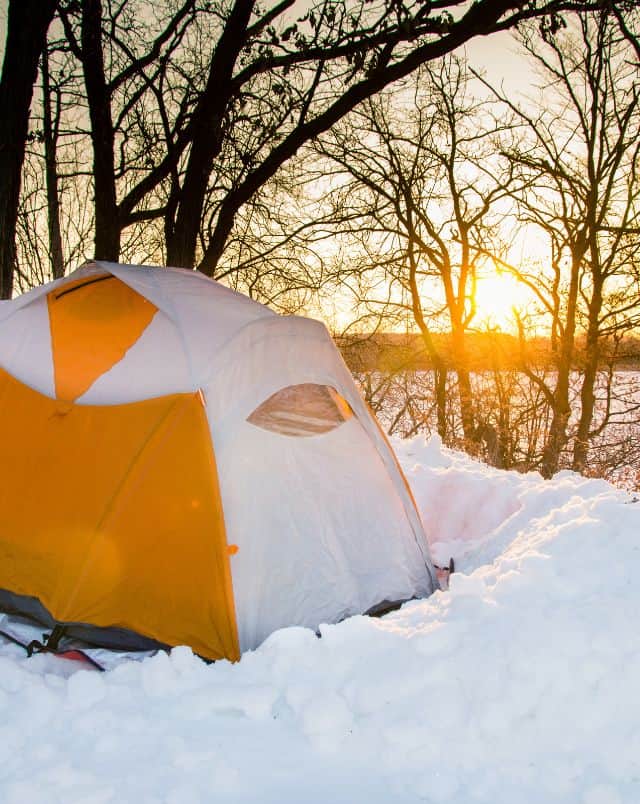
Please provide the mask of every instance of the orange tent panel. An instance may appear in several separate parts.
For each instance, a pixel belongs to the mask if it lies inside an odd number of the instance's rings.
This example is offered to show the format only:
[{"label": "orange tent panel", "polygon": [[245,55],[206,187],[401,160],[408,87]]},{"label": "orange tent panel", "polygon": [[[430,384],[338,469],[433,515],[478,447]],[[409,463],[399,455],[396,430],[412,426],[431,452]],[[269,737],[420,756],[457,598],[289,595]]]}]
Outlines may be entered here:
[{"label": "orange tent panel", "polygon": [[0,490],[0,588],[40,599],[56,620],[128,629],[170,645],[187,644],[205,658],[240,658],[227,544],[215,462],[205,410],[200,394],[176,394],[124,405],[90,406],[62,403],[37,393],[0,369],[0,408],[12,411],[12,421],[0,440],[0,462],[5,469]]},{"label": "orange tent panel", "polygon": [[111,274],[104,274],[65,284],[49,293],[47,297],[52,344],[56,395],[60,399],[71,401],[82,395],[95,380],[123,358],[127,351],[139,338],[151,321],[157,310],[153,304]]}]

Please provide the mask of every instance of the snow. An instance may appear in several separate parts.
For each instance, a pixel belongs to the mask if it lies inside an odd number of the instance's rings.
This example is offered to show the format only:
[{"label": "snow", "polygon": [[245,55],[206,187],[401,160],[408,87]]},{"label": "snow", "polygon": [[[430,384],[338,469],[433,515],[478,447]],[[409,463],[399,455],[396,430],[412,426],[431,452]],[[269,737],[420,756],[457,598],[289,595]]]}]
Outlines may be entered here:
[{"label": "snow", "polygon": [[301,627],[281,630],[235,665],[224,662],[206,666],[184,647],[101,674],[44,654],[27,659],[22,649],[9,643],[0,646],[0,803],[55,804],[261,802],[372,804],[399,802],[518,804],[631,804],[640,801],[640,588],[640,502],[608,484],[564,472],[550,480],[492,469],[443,448],[436,438],[394,443],[432,538],[437,562],[454,556],[461,572],[452,575],[450,590],[410,604],[382,619],[359,617],[321,628],[322,638]]}]

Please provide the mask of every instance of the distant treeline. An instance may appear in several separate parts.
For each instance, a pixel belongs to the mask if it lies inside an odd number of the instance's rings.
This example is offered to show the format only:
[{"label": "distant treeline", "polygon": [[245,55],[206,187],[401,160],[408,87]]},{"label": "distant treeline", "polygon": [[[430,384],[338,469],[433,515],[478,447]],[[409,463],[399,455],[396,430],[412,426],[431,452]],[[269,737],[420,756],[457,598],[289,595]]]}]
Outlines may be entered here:
[{"label": "distant treeline", "polygon": [[[337,343],[348,366],[354,372],[376,371],[397,373],[402,371],[429,370],[435,368],[420,333],[379,333],[363,333],[337,337]],[[540,369],[552,369],[554,365],[554,349],[550,338],[540,337],[527,340],[525,355],[518,337],[507,333],[495,332],[469,332],[467,336],[467,368],[471,371],[520,370],[525,364]],[[628,337],[601,354],[601,366],[612,366],[621,371],[640,370],[640,338]],[[451,370],[455,370],[451,337],[448,333],[432,335],[438,352]],[[584,338],[577,338],[573,367],[579,371],[582,366],[585,349]]]}]

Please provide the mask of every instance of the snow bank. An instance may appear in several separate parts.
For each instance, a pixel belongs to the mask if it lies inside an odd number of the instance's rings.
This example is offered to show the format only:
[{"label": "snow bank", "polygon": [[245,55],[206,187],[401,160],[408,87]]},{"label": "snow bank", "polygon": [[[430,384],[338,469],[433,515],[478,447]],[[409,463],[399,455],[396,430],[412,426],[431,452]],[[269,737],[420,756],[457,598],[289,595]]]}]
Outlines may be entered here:
[{"label": "snow bank", "polygon": [[555,511],[559,511],[571,500],[601,500],[604,496],[622,502],[629,500],[629,496],[603,480],[590,479],[569,471],[559,472],[551,482],[545,480],[536,471],[525,474],[501,471],[470,459],[467,455],[443,448],[438,435],[428,440],[418,437],[404,441],[395,438],[393,445],[409,481],[428,532],[435,561],[444,566],[452,555],[459,570],[469,571],[492,561],[506,549],[523,529],[529,529]]},{"label": "snow bank", "polygon": [[637,625],[640,612],[640,587],[635,579],[640,563],[640,504],[607,484],[563,473],[552,481],[493,470],[443,449],[437,441],[416,440],[396,445],[430,531],[438,560],[454,555],[465,572],[453,576],[450,591],[407,606],[381,620],[359,617],[322,629],[322,640],[303,628],[282,629],[234,666],[224,662],[206,666],[183,648],[103,674],[77,669],[73,663],[41,655],[27,661],[22,650],[9,644],[0,648],[0,801],[6,804],[106,803],[291,802],[348,804],[402,802],[521,804],[556,803],[615,804],[640,802],[640,655]]}]

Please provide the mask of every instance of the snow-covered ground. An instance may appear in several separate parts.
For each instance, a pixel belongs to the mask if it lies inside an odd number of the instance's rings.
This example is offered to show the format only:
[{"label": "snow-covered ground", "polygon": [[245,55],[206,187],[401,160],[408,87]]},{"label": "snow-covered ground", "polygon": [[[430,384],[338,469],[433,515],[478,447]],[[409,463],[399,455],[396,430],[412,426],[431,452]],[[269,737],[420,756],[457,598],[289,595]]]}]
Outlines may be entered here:
[{"label": "snow-covered ground", "polygon": [[493,470],[442,448],[437,439],[395,443],[432,538],[437,562],[454,556],[461,572],[452,577],[450,591],[409,605],[381,620],[359,617],[322,629],[322,639],[301,628],[282,629],[237,664],[205,665],[183,648],[101,674],[43,654],[27,660],[20,647],[0,645],[0,803],[7,804],[61,804],[243,802],[312,804],[384,804],[403,802],[522,804],[637,804],[640,795],[640,502],[604,482],[562,473],[552,481]]}]

